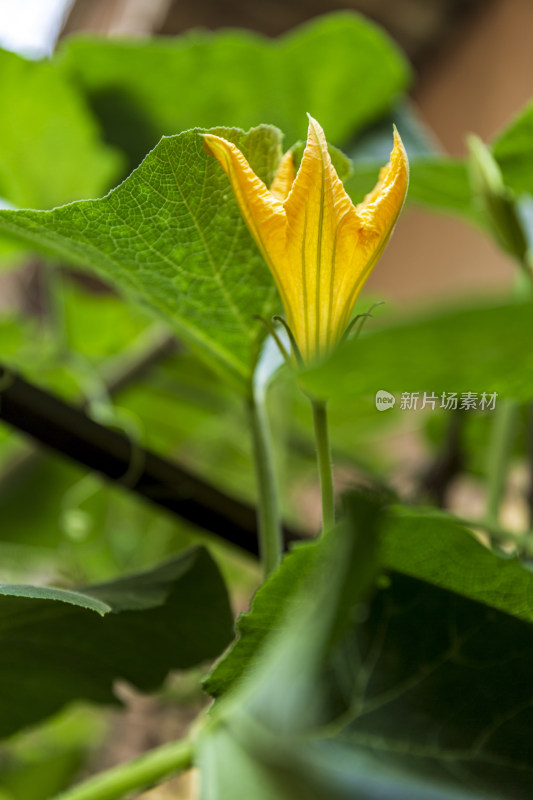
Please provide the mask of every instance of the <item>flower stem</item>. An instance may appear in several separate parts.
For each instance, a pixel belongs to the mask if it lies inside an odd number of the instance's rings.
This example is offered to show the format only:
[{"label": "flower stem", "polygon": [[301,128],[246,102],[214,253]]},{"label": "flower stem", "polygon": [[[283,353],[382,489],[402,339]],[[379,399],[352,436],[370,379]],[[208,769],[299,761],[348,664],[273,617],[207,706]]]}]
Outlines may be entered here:
[{"label": "flower stem", "polygon": [[513,434],[515,429],[519,403],[510,399],[505,399],[499,404],[494,416],[488,456],[487,475],[488,483],[486,517],[487,522],[494,525],[498,523],[500,506],[505,490],[508,465],[513,444]]},{"label": "flower stem", "polygon": [[280,565],[282,554],[282,535],[280,521],[272,442],[270,428],[268,422],[264,400],[264,395],[257,393],[255,397],[249,401],[249,409],[252,433],[253,447],[253,453],[258,491],[258,520],[260,553],[265,579]]},{"label": "flower stem", "polygon": [[55,800],[120,800],[132,792],[149,787],[170,777],[175,773],[186,770],[191,767],[193,750],[191,742],[187,740],[180,740],[162,746],[128,762],[119,765],[97,775],[69,790],[56,796]]},{"label": "flower stem", "polygon": [[311,399],[313,414],[315,437],[322,503],[322,526],[323,532],[333,526],[335,521],[335,513],[332,468],[331,453],[328,430],[326,403]]}]

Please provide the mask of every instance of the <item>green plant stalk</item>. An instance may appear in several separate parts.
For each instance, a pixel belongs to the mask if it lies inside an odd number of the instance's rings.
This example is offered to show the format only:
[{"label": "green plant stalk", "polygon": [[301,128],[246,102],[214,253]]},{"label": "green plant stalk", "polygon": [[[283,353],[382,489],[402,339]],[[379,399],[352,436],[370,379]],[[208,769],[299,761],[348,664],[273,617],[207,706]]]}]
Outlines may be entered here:
[{"label": "green plant stalk", "polygon": [[192,765],[193,747],[189,740],[179,740],[153,750],[135,759],[112,768],[57,796],[53,800],[120,800],[132,792],[150,787],[172,776],[173,774],[187,770]]},{"label": "green plant stalk", "polygon": [[313,415],[315,438],[322,504],[322,531],[327,530],[333,526],[335,521],[335,508],[331,453],[329,438],[327,416],[326,402],[311,399]]},{"label": "green plant stalk", "polygon": [[252,434],[253,455],[258,492],[258,518],[259,544],[264,578],[266,579],[280,565],[282,554],[282,533],[281,528],[271,432],[267,417],[264,396],[258,397],[257,393],[255,398],[251,399],[248,404]]},{"label": "green plant stalk", "polygon": [[487,495],[486,518],[488,524],[497,525],[499,521],[499,513],[501,502],[505,492],[508,467],[513,445],[513,437],[519,409],[519,402],[509,399],[505,399],[499,405],[495,411],[489,447],[487,471]]},{"label": "green plant stalk", "polygon": [[[500,505],[505,492],[507,474],[513,443],[513,434],[515,429],[520,407],[519,402],[511,399],[504,399],[495,411],[489,448],[487,471],[487,491],[486,520],[489,525],[498,525]],[[531,299],[533,287],[530,256],[527,252],[520,260],[522,271],[517,274],[514,287],[514,296],[520,299]]]},{"label": "green plant stalk", "polygon": [[[506,478],[513,442],[513,435],[519,410],[519,403],[510,399],[503,401],[496,411],[489,448],[489,458],[487,472],[488,487],[487,494],[486,521],[490,525],[497,525],[499,521],[499,509],[505,490]],[[518,233],[523,243],[523,247],[518,248],[514,255],[521,267],[521,271],[516,274],[513,294],[518,299],[533,299],[533,263],[531,253],[527,248],[527,237],[521,229]]]}]

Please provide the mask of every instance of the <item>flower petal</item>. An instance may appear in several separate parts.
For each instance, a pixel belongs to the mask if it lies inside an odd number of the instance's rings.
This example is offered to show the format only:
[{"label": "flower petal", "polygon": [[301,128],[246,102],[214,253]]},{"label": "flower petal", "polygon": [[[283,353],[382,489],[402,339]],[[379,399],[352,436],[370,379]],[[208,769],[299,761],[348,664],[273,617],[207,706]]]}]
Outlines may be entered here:
[{"label": "flower petal", "polygon": [[323,130],[317,121],[309,117],[308,137],[300,167],[288,197],[284,203],[288,223],[287,246],[293,286],[291,294],[299,296],[298,305],[293,314],[294,334],[301,348],[304,360],[311,359],[324,353],[333,334],[331,330],[331,312],[334,300],[335,275],[338,268],[338,230],[345,215],[355,214],[355,209],[332,164]]},{"label": "flower petal", "polygon": [[290,150],[282,159],[270,190],[254,173],[244,156],[235,145],[215,135],[205,134],[206,147],[217,159],[228,175],[243,217],[273,275],[280,293],[288,323],[306,363],[329,352],[342,338],[358,295],[389,239],[403,204],[408,186],[408,160],[400,138],[395,128],[394,145],[389,164],[381,170],[377,186],[357,207],[352,203],[332,165],[324,133],[316,120],[309,116],[308,138],[298,173],[294,178],[294,162]]},{"label": "flower petal", "polygon": [[271,193],[261,179],[255,174],[241,151],[231,142],[212,134],[204,134],[204,141],[208,150],[218,161],[228,176],[241,213],[265,260],[278,283],[277,264],[285,249],[286,227],[285,213],[282,202]]},{"label": "flower petal", "polygon": [[290,149],[283,156],[278,167],[276,174],[270,187],[270,191],[279,201],[284,201],[287,197],[293,185],[295,177],[295,168],[293,154]]},{"label": "flower petal", "polygon": [[409,176],[408,158],[399,134],[394,127],[394,145],[389,163],[381,169],[378,181],[375,187],[344,221],[338,237],[339,260],[344,266],[339,275],[340,280],[335,288],[335,301],[332,313],[335,325],[343,331],[346,327],[359,293],[386,246],[391,235],[403,205],[407,191]]},{"label": "flower petal", "polygon": [[394,144],[389,163],[380,170],[378,181],[374,188],[356,208],[358,215],[361,219],[365,228],[377,231],[382,235],[388,231],[388,236],[392,230],[400,212],[407,192],[409,177],[409,168],[407,155],[398,131],[394,126]]}]

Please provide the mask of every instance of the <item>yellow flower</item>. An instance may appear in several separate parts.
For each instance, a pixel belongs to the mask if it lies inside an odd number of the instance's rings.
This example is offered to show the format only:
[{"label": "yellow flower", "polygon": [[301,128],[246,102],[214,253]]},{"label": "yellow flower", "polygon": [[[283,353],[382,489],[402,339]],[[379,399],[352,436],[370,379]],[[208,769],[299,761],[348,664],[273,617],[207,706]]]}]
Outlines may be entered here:
[{"label": "yellow flower", "polygon": [[394,146],[389,164],[382,168],[377,185],[360,205],[355,206],[346,192],[332,164],[323,130],[317,121],[309,117],[308,139],[297,175],[291,151],[283,157],[270,189],[259,179],[237,147],[223,138],[210,134],[203,135],[208,149],[216,157],[228,176],[242,215],[274,278],[281,297],[287,321],[305,364],[327,355],[340,341],[348,325],[356,299],[387,243],[404,202],[408,184],[408,159],[399,134],[394,130]]}]

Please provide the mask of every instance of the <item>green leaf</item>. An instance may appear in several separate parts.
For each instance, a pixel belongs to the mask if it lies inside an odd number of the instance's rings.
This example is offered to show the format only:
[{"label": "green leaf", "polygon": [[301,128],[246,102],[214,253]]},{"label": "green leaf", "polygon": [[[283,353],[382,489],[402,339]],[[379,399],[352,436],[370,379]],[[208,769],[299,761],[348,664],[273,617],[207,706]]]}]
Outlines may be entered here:
[{"label": "green leaf", "polygon": [[500,557],[477,541],[468,527],[450,514],[433,509],[418,509],[409,507],[395,506],[387,519],[386,531],[383,539],[382,556],[385,567],[409,576],[418,578],[517,617],[527,622],[533,623],[533,575],[514,557]]},{"label": "green leaf", "polygon": [[457,214],[466,218],[472,222],[481,225],[482,219],[472,200],[467,165],[463,161],[442,156],[433,158],[419,158],[413,162],[410,174],[409,199],[415,203],[432,208],[438,212],[445,212]]},{"label": "green leaf", "polygon": [[46,724],[38,726],[13,737],[2,745],[0,764],[0,797],[3,797],[1,790],[7,791],[12,800],[48,800],[70,785],[83,768],[88,753],[94,752],[95,743],[103,740],[106,733],[107,721],[90,709],[79,708],[66,714],[57,715]]},{"label": "green leaf", "polygon": [[108,189],[120,169],[122,160],[118,153],[100,140],[97,126],[89,109],[65,72],[49,61],[28,61],[13,53],[0,50],[0,197],[19,207],[49,208],[78,199],[97,196]]},{"label": "green leaf", "polygon": [[533,335],[533,306],[528,302],[497,303],[459,310],[437,310],[414,319],[405,319],[375,332],[368,324],[362,336],[341,347],[328,362],[309,370],[301,379],[309,392],[347,403],[354,397],[366,397],[369,404],[374,404],[375,393],[381,389],[396,394],[397,405],[403,392],[436,393],[438,407],[442,392],[461,392],[498,393],[500,399],[509,397],[526,400],[533,398],[533,356],[528,343]]},{"label": "green leaf", "polygon": [[[270,716],[277,713],[288,727],[303,728],[303,718],[314,712],[307,699],[303,700],[306,685],[334,647],[372,586],[377,573],[378,530],[382,520],[380,506],[372,497],[347,497],[345,503],[348,519],[317,541],[297,546],[284,560],[279,568],[257,592],[250,614],[240,617],[237,642],[217,666],[205,685],[221,693],[245,676],[246,689],[237,688],[262,715]],[[276,712],[270,701],[263,703],[264,690],[256,687],[262,674],[265,685],[280,683],[280,705]],[[281,686],[294,680],[300,684],[292,697],[282,697]],[[246,682],[247,667],[252,665],[252,679]],[[313,636],[309,638],[304,631],[312,628]],[[262,653],[260,661],[255,658],[261,649]],[[301,659],[295,655],[301,649]],[[295,712],[291,717],[289,706]]]},{"label": "green leaf", "polygon": [[[294,732],[308,731],[321,716],[323,698],[315,681],[328,655],[335,646],[374,581],[376,567],[375,558],[377,542],[375,531],[380,512],[374,501],[360,499],[349,506],[350,518],[356,510],[358,522],[356,531],[343,524],[315,544],[314,565],[296,594],[281,599],[284,606],[283,623],[279,628],[270,630],[261,660],[257,662],[234,691],[215,708],[212,725],[208,725],[199,738],[197,759],[202,775],[202,800],[225,800],[234,797],[252,796],[264,800],[273,797],[283,800],[299,797],[318,799],[321,795],[311,790],[312,781],[301,780],[298,761],[292,762]],[[281,769],[277,764],[279,740],[291,750]],[[282,588],[275,575],[269,580],[277,592]],[[270,731],[279,736],[278,746]]]},{"label": "green leaf", "polygon": [[0,314],[0,349],[3,361],[9,360],[15,358],[28,339],[32,332],[31,324],[25,319],[14,314],[6,313]]},{"label": "green leaf", "polygon": [[[93,363],[101,365],[104,360],[116,357],[117,363],[129,347],[136,347],[138,342],[142,344],[148,326],[152,321],[149,315],[143,312],[138,308],[124,302],[122,298],[114,294],[97,292],[91,293],[80,289],[79,283],[72,283],[67,280],[60,286],[65,320],[65,334],[68,338],[69,348],[84,359]],[[94,323],[95,319],[100,321],[97,327]]]},{"label": "green leaf", "polygon": [[[351,654],[354,680],[349,712],[339,723],[332,738],[349,749],[341,753],[345,771],[353,770],[360,758],[369,770],[378,769],[386,776],[396,775],[400,790],[390,797],[411,798],[404,781],[410,776],[431,786],[441,786],[450,797],[465,797],[476,791],[480,796],[522,800],[529,798],[533,773],[533,754],[530,744],[532,697],[530,665],[533,654],[533,628],[525,623],[427,583],[393,573],[389,587],[377,593],[368,621],[346,643],[345,654]],[[328,762],[332,771],[339,769],[334,755]],[[345,688],[347,675],[339,672]]]},{"label": "green leaf", "polygon": [[501,168],[505,184],[517,192],[526,192],[533,195],[533,103],[529,103],[516,117],[506,129],[500,133],[492,143],[492,151]]},{"label": "green leaf", "polygon": [[205,680],[203,685],[206,692],[216,698],[226,693],[242,676],[253,661],[268,636],[279,628],[281,620],[286,613],[287,605],[308,578],[316,558],[318,549],[317,542],[296,544],[284,558],[279,568],[258,590],[254,597],[250,611],[240,615],[237,624],[237,639],[219,661]]},{"label": "green leaf", "polygon": [[[200,740],[199,764],[202,774],[203,800],[226,800],[238,796],[307,800],[447,800],[489,799],[524,800],[530,796],[533,761],[529,732],[532,721],[532,689],[529,667],[533,656],[533,628],[525,622],[427,582],[393,572],[366,609],[353,607],[354,595],[342,602],[342,586],[357,586],[369,555],[360,552],[361,560],[324,557],[333,543],[340,558],[344,533],[361,521],[356,534],[375,542],[376,530],[355,502],[349,509],[350,524],[318,544],[314,567],[286,608],[280,625],[276,626],[238,685],[215,708],[212,725],[206,728]],[[350,630],[340,642],[333,636],[341,614]]]},{"label": "green leaf", "polygon": [[[117,703],[112,684],[121,677],[142,691],[151,691],[158,687],[171,669],[186,669],[218,655],[232,638],[232,617],[225,586],[215,564],[205,549],[195,548],[148,572],[122,578],[109,583],[87,587],[82,590],[83,602],[74,593],[51,589],[24,595],[18,590],[0,596],[0,668],[2,691],[0,698],[0,736],[6,736],[57,711],[67,703],[78,699],[102,703]],[[103,618],[93,611],[109,611]]]},{"label": "green leaf", "polygon": [[0,597],[15,597],[59,602],[69,604],[94,611],[103,616],[112,610],[111,606],[106,603],[82,593],[50,587],[43,587],[20,584],[4,584],[0,583]]},{"label": "green leaf", "polygon": [[[439,213],[448,213],[458,215],[478,225],[482,224],[481,215],[474,205],[471,194],[466,162],[438,155],[431,157],[425,155],[410,157],[408,144],[407,149],[410,160],[410,175],[407,202],[427,207]],[[379,170],[387,161],[388,153],[383,160],[371,162],[355,162],[352,173],[345,183],[345,188],[355,203],[359,203],[377,182]]]},{"label": "green leaf", "polygon": [[227,725],[214,727],[203,738],[199,758],[202,791],[201,800],[231,800],[235,797],[252,797],[256,800],[345,800],[455,800],[489,800],[495,796],[440,788],[411,774],[403,774],[399,769],[392,769],[378,758],[373,758],[363,750],[337,743],[308,741],[305,745],[294,739],[277,735],[248,721],[239,720],[240,727]]},{"label": "green leaf", "polygon": [[125,41],[71,37],[61,45],[58,60],[85,92],[101,119],[108,139],[130,155],[133,167],[162,134],[173,134],[192,127],[239,126],[245,129],[267,121],[285,131],[287,146],[304,137],[307,123],[306,112],[312,113],[322,124],[330,141],[342,145],[360,128],[386,111],[399,92],[405,89],[410,78],[409,64],[391,39],[379,28],[361,16],[348,12],[340,12],[315,19],[275,40],[244,31],[205,32],[196,30],[178,38]]},{"label": "green leaf", "polygon": [[[483,546],[474,537],[471,530],[451,514],[432,509],[393,506],[388,513],[382,534],[381,555],[382,563],[386,568],[430,583],[514,616],[527,622],[533,622],[533,575],[515,558],[498,556]],[[250,611],[239,618],[237,625],[238,639],[224,655],[204,682],[204,689],[215,698],[222,696],[233,686],[253,662],[268,635],[279,627],[288,603],[309,577],[319,549],[317,541],[298,545],[286,556],[279,569],[257,592]]]},{"label": "green leaf", "polygon": [[[79,202],[47,212],[0,210],[0,230],[75,262],[91,267],[173,325],[178,334],[197,350],[230,381],[245,393],[264,330],[253,318],[255,314],[270,315],[278,303],[274,283],[243,221],[225,175],[215,159],[204,152],[201,131],[195,130],[162,140],[128,179],[103,199]],[[269,126],[261,126],[246,133],[233,129],[216,129],[216,133],[234,142],[245,154],[257,174],[269,184],[281,155],[280,132]]]}]

